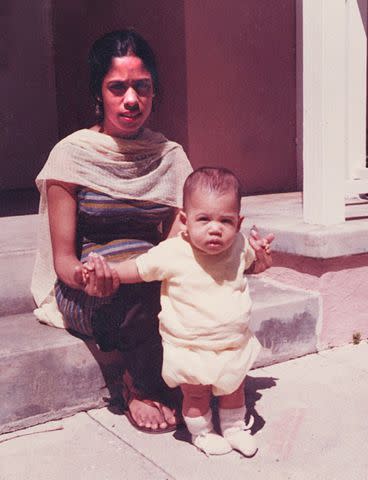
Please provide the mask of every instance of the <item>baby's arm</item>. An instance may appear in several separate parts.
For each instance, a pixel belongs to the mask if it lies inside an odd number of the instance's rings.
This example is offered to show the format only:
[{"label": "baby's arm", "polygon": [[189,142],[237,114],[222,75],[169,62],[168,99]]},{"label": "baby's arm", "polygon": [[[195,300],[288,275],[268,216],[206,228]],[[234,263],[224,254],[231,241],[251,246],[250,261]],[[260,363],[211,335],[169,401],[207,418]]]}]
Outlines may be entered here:
[{"label": "baby's arm", "polygon": [[117,272],[120,282],[126,284],[143,282],[143,280],[139,274],[136,262],[133,258],[132,260],[128,260],[116,263],[109,263],[110,268],[115,270]]},{"label": "baby's arm", "polygon": [[139,283],[144,281],[139,274],[136,262],[134,259],[129,260],[116,263],[107,263],[103,256],[92,253],[88,257],[88,261],[84,264],[83,269],[83,275],[85,282],[91,281],[99,264],[103,262],[104,269],[109,271],[112,277],[117,276],[119,279],[120,283],[128,284],[129,283]]}]

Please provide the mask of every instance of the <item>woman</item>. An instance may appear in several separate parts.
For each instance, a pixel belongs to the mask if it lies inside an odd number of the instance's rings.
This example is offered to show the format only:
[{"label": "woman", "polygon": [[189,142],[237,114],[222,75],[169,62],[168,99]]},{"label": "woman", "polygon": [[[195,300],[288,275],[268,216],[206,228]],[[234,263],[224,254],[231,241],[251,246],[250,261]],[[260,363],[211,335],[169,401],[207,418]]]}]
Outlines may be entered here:
[{"label": "woman", "polygon": [[93,44],[89,57],[90,71],[90,87],[96,103],[97,123],[92,128],[80,130],[65,138],[55,146],[36,181],[41,193],[41,239],[32,284],[32,292],[39,308],[34,313],[42,321],[56,325],[61,321],[66,328],[94,337],[103,351],[118,349],[127,355],[127,374],[124,378],[127,416],[136,427],[147,432],[163,432],[176,428],[175,410],[169,407],[168,390],[161,377],[162,348],[156,318],[160,308],[158,284],[119,286],[119,282],[103,266],[97,271],[94,284],[84,285],[81,273],[81,264],[90,252],[99,253],[112,260],[131,258],[147,250],[167,236],[177,233],[176,209],[181,206],[182,187],[185,179],[192,169],[181,146],[143,127],[152,110],[152,103],[157,90],[157,74],[154,56],[147,42],[132,29],[108,33]]}]

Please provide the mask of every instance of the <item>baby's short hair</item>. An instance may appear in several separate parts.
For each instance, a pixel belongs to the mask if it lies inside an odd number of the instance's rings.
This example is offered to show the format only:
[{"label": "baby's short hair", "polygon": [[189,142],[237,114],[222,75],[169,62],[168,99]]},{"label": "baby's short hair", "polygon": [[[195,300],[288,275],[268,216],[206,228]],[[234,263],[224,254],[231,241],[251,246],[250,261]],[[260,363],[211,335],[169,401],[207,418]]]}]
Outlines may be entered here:
[{"label": "baby's short hair", "polygon": [[211,192],[215,192],[220,195],[227,194],[225,193],[233,192],[237,201],[239,211],[240,211],[241,201],[241,185],[239,180],[233,172],[226,168],[222,167],[200,167],[192,172],[187,178],[184,184],[183,191],[183,208],[186,209],[188,203],[188,199],[193,192],[199,189]]}]

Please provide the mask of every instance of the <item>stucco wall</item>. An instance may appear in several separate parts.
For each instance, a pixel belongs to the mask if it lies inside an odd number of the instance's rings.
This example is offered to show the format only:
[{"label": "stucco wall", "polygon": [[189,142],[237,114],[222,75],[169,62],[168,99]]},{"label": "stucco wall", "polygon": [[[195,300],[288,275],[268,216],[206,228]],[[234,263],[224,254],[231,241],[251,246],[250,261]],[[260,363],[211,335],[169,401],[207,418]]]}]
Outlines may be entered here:
[{"label": "stucco wall", "polygon": [[45,160],[47,153],[56,140],[56,111],[53,61],[51,43],[51,21],[50,0],[42,0],[35,2],[24,0],[0,0],[0,82],[1,99],[0,118],[0,189],[24,188],[34,185],[34,178]]},{"label": "stucco wall", "polygon": [[7,44],[13,49],[0,64],[0,87],[10,95],[5,95],[0,115],[0,124],[6,140],[0,144],[1,167],[0,188],[17,188],[31,186],[51,147],[56,140],[77,129],[90,126],[94,122],[93,103],[88,92],[87,54],[92,41],[104,32],[132,25],[147,38],[157,55],[161,80],[161,95],[149,125],[184,145],[194,166],[206,164],[227,165],[238,173],[248,193],[290,191],[296,188],[295,110],[295,1],[239,0],[154,0],[107,0],[103,2],[91,2],[87,0],[38,0],[30,3],[25,0],[4,0],[0,6],[0,20],[5,43],[0,45],[1,50],[7,52]]},{"label": "stucco wall", "polygon": [[266,0],[232,0],[228,3],[221,0],[186,0],[185,5],[187,65],[188,117],[189,151],[193,164],[227,165],[238,173],[248,193],[293,191],[296,187],[296,114],[295,5],[295,0],[280,0],[273,2]]},{"label": "stucco wall", "polygon": [[186,89],[185,38],[183,4],[183,0],[139,0],[131,1],[112,0],[101,2],[91,2],[72,0],[59,0],[55,2],[54,23],[55,49],[56,55],[55,59],[59,123],[59,132],[60,138],[79,128],[93,124],[94,118],[93,102],[88,91],[88,78],[87,57],[89,49],[95,39],[106,32],[130,26],[136,28],[148,41],[156,54],[161,87],[150,123],[152,128],[164,132],[168,137],[177,141],[187,147]]}]

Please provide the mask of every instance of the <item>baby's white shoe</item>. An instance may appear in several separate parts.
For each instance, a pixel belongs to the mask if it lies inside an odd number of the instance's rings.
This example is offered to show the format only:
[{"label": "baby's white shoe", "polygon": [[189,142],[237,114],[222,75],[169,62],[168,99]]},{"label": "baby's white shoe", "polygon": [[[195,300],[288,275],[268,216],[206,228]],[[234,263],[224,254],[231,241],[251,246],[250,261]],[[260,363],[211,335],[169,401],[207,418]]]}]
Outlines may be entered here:
[{"label": "baby's white shoe", "polygon": [[238,451],[247,457],[251,457],[255,455],[258,449],[254,438],[251,434],[250,429],[255,421],[252,416],[248,424],[245,423],[244,419],[246,411],[244,406],[234,409],[224,409],[220,408],[219,411],[220,423],[223,436],[228,442],[234,450]]},{"label": "baby's white shoe", "polygon": [[224,434],[224,437],[232,448],[247,457],[251,457],[255,455],[258,449],[254,438],[248,430],[237,430],[239,431],[234,431]]},{"label": "baby's white shoe", "polygon": [[202,451],[207,455],[221,455],[229,453],[233,448],[229,441],[223,437],[219,435],[214,432],[203,433],[205,434],[196,435],[192,435],[192,442],[198,449]]}]

